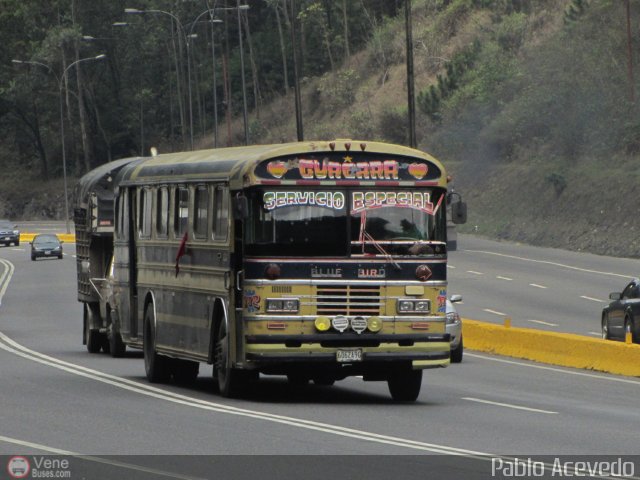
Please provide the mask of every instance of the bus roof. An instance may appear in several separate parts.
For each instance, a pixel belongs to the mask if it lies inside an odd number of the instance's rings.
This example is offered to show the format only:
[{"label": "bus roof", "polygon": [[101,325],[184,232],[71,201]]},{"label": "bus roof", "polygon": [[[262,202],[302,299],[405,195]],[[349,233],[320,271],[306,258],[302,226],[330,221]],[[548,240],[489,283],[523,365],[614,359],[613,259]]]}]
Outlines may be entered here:
[{"label": "bus roof", "polygon": [[141,157],[130,157],[109,162],[99,166],[82,176],[78,181],[76,188],[76,199],[79,205],[86,204],[89,195],[93,193],[96,194],[99,200],[113,200],[114,192],[114,181],[117,174],[123,167],[133,162],[141,160]]},{"label": "bus roof", "polygon": [[[399,145],[377,142],[340,139],[331,141],[308,141],[291,143],[245,146],[161,154],[130,165],[123,169],[118,181],[119,185],[177,183],[188,181],[229,181],[233,189],[258,184],[300,184],[300,180],[290,181],[274,168],[266,169],[269,160],[283,159],[290,162],[299,158],[322,158],[326,156],[341,157],[350,162],[352,156],[356,163],[360,157],[387,159],[399,157],[406,162],[421,162],[432,167],[433,173],[429,182],[421,182],[426,184],[446,187],[446,173],[441,163],[433,157],[422,151]],[[275,172],[269,180],[258,172]],[[416,176],[411,183],[422,183],[416,180],[423,177]],[[330,183],[341,184],[335,181]]]}]

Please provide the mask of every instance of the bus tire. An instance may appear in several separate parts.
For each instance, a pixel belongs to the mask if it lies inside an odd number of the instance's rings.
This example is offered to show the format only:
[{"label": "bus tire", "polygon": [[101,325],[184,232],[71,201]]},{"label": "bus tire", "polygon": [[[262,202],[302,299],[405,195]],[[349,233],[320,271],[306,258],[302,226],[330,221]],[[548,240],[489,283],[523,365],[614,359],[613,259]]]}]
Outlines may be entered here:
[{"label": "bus tire", "polygon": [[409,367],[407,368],[394,370],[389,376],[387,381],[389,390],[394,401],[403,402],[412,402],[416,400],[420,392],[422,380],[422,370],[413,370]]},{"label": "bus tire", "polygon": [[113,358],[119,358],[123,357],[126,351],[126,346],[123,341],[121,334],[117,330],[114,324],[111,309],[107,305],[107,318],[109,326],[108,338],[109,348],[110,353]]},{"label": "bus tire", "polygon": [[221,319],[218,325],[216,338],[215,351],[214,368],[220,394],[226,397],[234,398],[239,396],[246,392],[252,372],[236,369],[231,367],[231,362],[227,328],[224,319]]},{"label": "bus tire", "polygon": [[149,304],[146,309],[144,319],[143,347],[145,371],[148,380],[152,383],[157,383],[166,382],[170,376],[170,359],[157,353],[155,346],[155,315],[153,309],[153,305]]},{"label": "bus tire", "polygon": [[83,306],[83,327],[84,337],[83,339],[89,353],[95,354],[100,352],[102,345],[102,339],[99,330],[91,328],[92,324],[92,319],[95,314],[94,310],[86,303]]}]

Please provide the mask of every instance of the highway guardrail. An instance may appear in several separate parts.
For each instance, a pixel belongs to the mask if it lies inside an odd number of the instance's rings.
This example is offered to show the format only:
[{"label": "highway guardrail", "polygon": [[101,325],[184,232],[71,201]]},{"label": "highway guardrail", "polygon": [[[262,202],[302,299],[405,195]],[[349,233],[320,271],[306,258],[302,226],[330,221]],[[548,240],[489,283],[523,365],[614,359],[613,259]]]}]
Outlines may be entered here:
[{"label": "highway guardrail", "polygon": [[640,345],[588,337],[575,334],[551,332],[533,329],[506,326],[467,319],[463,319],[463,336],[465,348],[483,352],[524,359],[560,366],[591,370],[627,376],[640,376]]}]

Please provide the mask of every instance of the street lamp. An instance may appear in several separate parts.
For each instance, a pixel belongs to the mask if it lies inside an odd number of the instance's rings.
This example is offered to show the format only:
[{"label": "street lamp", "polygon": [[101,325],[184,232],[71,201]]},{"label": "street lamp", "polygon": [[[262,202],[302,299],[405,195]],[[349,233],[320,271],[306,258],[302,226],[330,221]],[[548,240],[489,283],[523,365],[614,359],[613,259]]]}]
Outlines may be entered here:
[{"label": "street lamp", "polygon": [[65,209],[65,215],[66,233],[70,234],[69,215],[68,190],[66,168],[66,151],[65,144],[64,121],[64,105],[62,91],[62,87],[65,80],[67,72],[74,66],[82,62],[101,60],[107,57],[104,53],[93,57],[83,58],[75,61],[67,66],[59,77],[49,65],[35,61],[26,61],[14,59],[11,61],[16,64],[27,64],[41,66],[45,68],[54,75],[58,83],[60,123],[60,132],[62,153],[63,165],[63,179],[64,187]]}]

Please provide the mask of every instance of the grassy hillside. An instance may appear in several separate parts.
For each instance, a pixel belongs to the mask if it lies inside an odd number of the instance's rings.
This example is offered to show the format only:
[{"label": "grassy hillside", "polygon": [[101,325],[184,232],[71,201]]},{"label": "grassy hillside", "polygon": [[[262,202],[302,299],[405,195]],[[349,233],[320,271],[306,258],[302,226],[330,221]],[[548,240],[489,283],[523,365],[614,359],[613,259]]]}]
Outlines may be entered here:
[{"label": "grassy hillside", "polygon": [[[626,18],[623,2],[612,0],[548,0],[486,0],[414,1],[414,27],[419,146],[442,159],[455,175],[455,185],[469,203],[469,223],[461,230],[494,237],[543,245],[624,256],[640,256],[640,221],[634,213],[639,207],[640,116],[637,105],[631,104],[627,68]],[[406,72],[404,60],[404,20],[398,17],[377,29],[368,49],[354,56],[340,71],[305,81],[304,120],[306,138],[351,137],[406,142]],[[291,99],[283,99],[257,122],[263,141],[279,141],[294,131]],[[636,21],[633,33],[635,66],[640,42]],[[640,12],[635,5],[632,14],[636,20]]]}]

